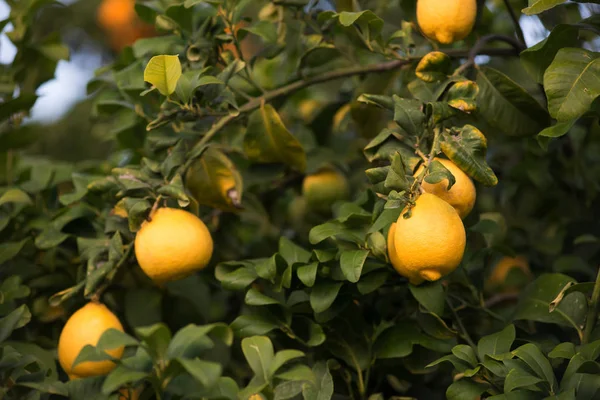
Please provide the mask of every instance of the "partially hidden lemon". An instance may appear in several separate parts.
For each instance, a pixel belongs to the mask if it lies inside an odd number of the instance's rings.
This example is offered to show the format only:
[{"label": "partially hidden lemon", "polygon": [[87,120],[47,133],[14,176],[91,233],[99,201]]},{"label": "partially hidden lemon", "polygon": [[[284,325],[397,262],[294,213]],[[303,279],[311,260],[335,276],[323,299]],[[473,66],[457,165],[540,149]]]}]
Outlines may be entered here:
[{"label": "partially hidden lemon", "polygon": [[[465,218],[470,213],[474,206],[476,199],[476,190],[471,178],[462,171],[456,164],[449,160],[440,158],[433,159],[438,161],[451,172],[455,179],[455,183],[450,190],[447,189],[449,181],[446,179],[434,184],[430,184],[423,180],[422,187],[425,192],[433,194],[445,201],[455,208],[461,218]],[[421,173],[424,167],[421,165],[414,174],[415,177]]]},{"label": "partially hidden lemon", "polygon": [[392,226],[388,235],[388,253],[393,266],[399,274],[409,279],[412,284],[417,285],[425,281],[435,281],[455,270],[462,260],[466,244],[466,235],[464,226],[459,216],[453,207],[436,196],[425,192],[416,201],[411,210],[410,217],[405,218],[406,208],[401,214],[397,221]]},{"label": "partially hidden lemon", "polygon": [[[59,337],[58,350],[58,358],[61,366],[71,379],[91,376],[104,375],[110,372],[116,365],[111,361],[84,362],[77,364],[74,368],[72,365],[82,348],[88,345],[96,345],[104,332],[112,328],[123,331],[123,328],[119,320],[105,305],[94,302],[90,302],[73,314],[67,321]],[[118,359],[122,356],[124,349],[121,347],[105,351],[111,356]]]},{"label": "partially hidden lemon", "polygon": [[213,240],[207,227],[198,217],[184,210],[171,208],[160,208],[150,215],[151,220],[144,222],[135,239],[135,253],[139,264],[143,271],[155,282],[161,284],[166,282],[183,278],[207,266],[211,258],[213,250]]},{"label": "partially hidden lemon", "polygon": [[[513,257],[505,256],[498,261],[494,266],[489,276],[486,281],[484,286],[487,291],[496,291],[506,293],[516,292],[522,288],[532,278],[532,274],[530,268],[527,258],[523,256],[519,256]],[[509,274],[512,275],[514,274],[516,279],[512,282],[509,281]]]},{"label": "partially hidden lemon", "polygon": [[476,19],[477,9],[477,5],[476,0],[417,0],[417,18],[418,24],[423,34],[429,38],[443,44],[450,44],[456,41],[461,40],[468,36],[472,30]]},{"label": "partially hidden lemon", "polygon": [[316,211],[325,212],[330,211],[332,205],[337,201],[344,200],[349,197],[349,187],[346,177],[338,171],[331,169],[324,169],[314,174],[306,176],[303,182],[302,192],[307,204],[308,208]]}]

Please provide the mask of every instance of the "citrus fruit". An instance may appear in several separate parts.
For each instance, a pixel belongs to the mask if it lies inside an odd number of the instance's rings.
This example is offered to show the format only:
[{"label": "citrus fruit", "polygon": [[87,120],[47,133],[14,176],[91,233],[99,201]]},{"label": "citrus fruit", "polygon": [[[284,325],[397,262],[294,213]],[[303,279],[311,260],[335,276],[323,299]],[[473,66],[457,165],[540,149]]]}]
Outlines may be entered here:
[{"label": "citrus fruit", "polygon": [[417,285],[425,281],[435,281],[455,270],[462,260],[466,244],[466,235],[464,226],[459,216],[453,207],[436,196],[428,193],[423,193],[416,201],[408,217],[406,208],[401,214],[396,222],[390,256],[393,266],[399,274],[409,279],[412,284]]},{"label": "citrus fruit", "polygon": [[[70,378],[104,375],[111,371],[116,365],[111,361],[107,360],[94,362],[86,362],[80,363],[73,367],[72,366],[82,348],[88,345],[96,345],[104,332],[111,328],[123,331],[123,328],[119,320],[105,305],[94,302],[90,302],[73,314],[67,321],[60,335],[58,346],[58,358],[61,366]],[[120,358],[124,351],[123,347],[105,351],[114,358]]]},{"label": "citrus fruit", "polygon": [[[470,177],[463,172],[456,164],[449,160],[440,158],[433,159],[439,162],[452,173],[455,179],[455,183],[449,191],[447,188],[449,183],[446,179],[434,184],[430,184],[423,180],[422,187],[426,193],[434,194],[454,207],[461,218],[465,218],[473,208],[476,200],[476,192],[475,187]],[[414,174],[415,177],[421,173],[424,167],[421,165]]]},{"label": "citrus fruit", "polygon": [[117,29],[128,25],[136,19],[135,6],[135,0],[103,0],[98,9],[97,14],[98,21],[101,26],[109,30]]},{"label": "citrus fruit", "polygon": [[204,222],[194,215],[184,210],[171,208],[160,208],[150,215],[150,221],[145,221],[136,235],[135,244],[135,254],[141,268],[151,279],[160,284],[169,281],[180,279],[206,267],[210,260],[213,250],[213,241],[210,233]]},{"label": "citrus fruit", "polygon": [[302,192],[308,207],[312,210],[322,212],[326,212],[330,210],[332,205],[337,201],[349,198],[349,190],[348,183],[344,175],[333,169],[325,169],[311,175],[306,176],[303,182]]},{"label": "citrus fruit", "polygon": [[488,291],[494,291],[506,293],[518,292],[532,277],[532,275],[527,258],[520,256],[513,257],[505,256],[498,261],[494,266],[490,274],[485,283],[485,289]]},{"label": "citrus fruit", "polygon": [[477,11],[477,5],[476,0],[417,0],[417,18],[418,24],[423,34],[429,38],[443,44],[449,44],[467,37],[471,31],[475,22]]}]

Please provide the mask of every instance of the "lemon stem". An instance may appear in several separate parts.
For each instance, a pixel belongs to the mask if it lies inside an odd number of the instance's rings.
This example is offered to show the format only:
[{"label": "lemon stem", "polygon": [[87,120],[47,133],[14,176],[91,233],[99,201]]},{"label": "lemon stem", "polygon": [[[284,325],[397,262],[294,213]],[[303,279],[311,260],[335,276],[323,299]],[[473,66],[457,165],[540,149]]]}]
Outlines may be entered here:
[{"label": "lemon stem", "polygon": [[587,344],[589,341],[597,321],[598,313],[598,304],[600,300],[600,267],[598,271],[588,311],[585,328],[582,339],[582,344]]}]

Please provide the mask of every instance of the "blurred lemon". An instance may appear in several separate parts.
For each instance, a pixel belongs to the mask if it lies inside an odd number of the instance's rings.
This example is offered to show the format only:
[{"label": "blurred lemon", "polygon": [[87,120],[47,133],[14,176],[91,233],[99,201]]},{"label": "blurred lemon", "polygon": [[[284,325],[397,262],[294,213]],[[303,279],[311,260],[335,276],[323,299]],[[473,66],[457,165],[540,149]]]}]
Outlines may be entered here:
[{"label": "blurred lemon", "polygon": [[314,174],[306,176],[303,182],[302,192],[308,207],[312,210],[322,212],[326,212],[330,211],[333,204],[337,201],[344,200],[349,197],[349,188],[347,180],[345,176],[339,172],[333,169],[324,169]]},{"label": "blurred lemon", "polygon": [[528,261],[526,257],[520,255],[515,257],[506,256],[500,259],[494,266],[484,285],[486,291],[490,292],[513,293],[520,291],[532,278],[532,275]]}]

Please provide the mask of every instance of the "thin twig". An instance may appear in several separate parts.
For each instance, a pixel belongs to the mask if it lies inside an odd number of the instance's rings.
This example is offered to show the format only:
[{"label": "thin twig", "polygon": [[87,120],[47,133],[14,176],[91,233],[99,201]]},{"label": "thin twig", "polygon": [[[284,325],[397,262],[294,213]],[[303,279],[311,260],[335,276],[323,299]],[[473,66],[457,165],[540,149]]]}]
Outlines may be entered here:
[{"label": "thin twig", "polygon": [[524,48],[526,45],[526,43],[523,31],[521,27],[518,19],[515,12],[512,7],[509,0],[504,0],[504,3],[509,13],[515,27],[515,30],[518,38],[521,42]]},{"label": "thin twig", "polygon": [[492,34],[481,36],[469,52],[467,61],[454,72],[454,75],[462,74],[466,69],[476,65],[475,61],[476,55],[486,55],[484,48],[489,43],[499,41],[509,44],[514,49],[513,52],[519,53],[525,49],[525,46],[514,38],[506,35]]},{"label": "thin twig", "polygon": [[588,311],[585,328],[582,339],[582,344],[588,343],[591,336],[595,327],[598,316],[598,309],[600,298],[600,268],[599,268],[590,303],[588,309]]},{"label": "thin twig", "polygon": [[473,350],[478,358],[479,358],[477,350],[477,347],[473,341],[457,313],[453,307],[452,303],[450,302],[449,298],[446,298],[446,301],[455,321],[459,328],[465,341],[466,341]]},{"label": "thin twig", "polygon": [[[190,152],[197,150],[208,143],[214,135],[241,115],[257,109],[263,102],[267,103],[277,98],[289,95],[307,87],[317,84],[352,76],[374,73],[386,72],[400,68],[412,62],[419,60],[421,58],[410,58],[401,60],[394,60],[365,66],[351,67],[328,72],[312,77],[297,80],[281,87],[265,93],[265,94],[250,101],[240,107],[235,115],[231,114],[224,117],[215,122],[198,143],[192,148]],[[513,56],[517,54],[509,49],[495,49],[480,49],[479,54],[507,56]],[[469,53],[465,50],[451,50],[445,51],[450,57],[461,58],[467,57]]]}]

